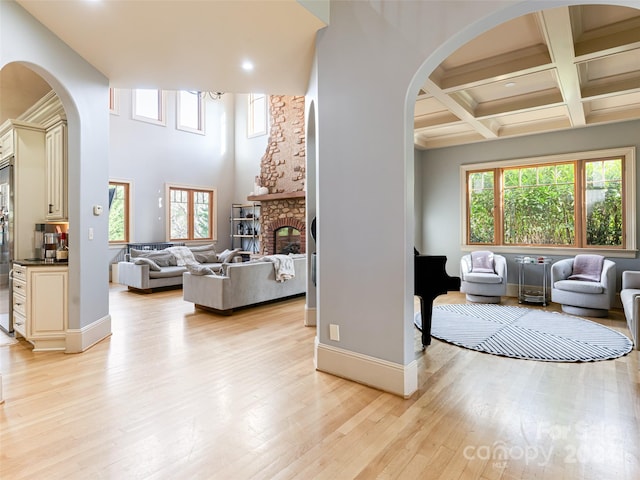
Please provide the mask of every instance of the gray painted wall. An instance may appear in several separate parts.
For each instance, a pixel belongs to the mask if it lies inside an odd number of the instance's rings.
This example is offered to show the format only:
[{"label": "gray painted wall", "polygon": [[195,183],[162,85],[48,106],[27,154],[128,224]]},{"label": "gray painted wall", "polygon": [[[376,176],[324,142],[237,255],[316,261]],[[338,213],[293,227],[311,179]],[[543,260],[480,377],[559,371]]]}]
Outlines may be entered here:
[{"label": "gray painted wall", "polygon": [[[458,275],[460,258],[465,252],[461,251],[461,225],[463,221],[461,208],[460,173],[459,167],[464,164],[592,150],[630,146],[640,147],[640,120],[621,123],[587,127],[559,132],[510,139],[489,141],[456,147],[436,149],[419,152],[417,158],[422,165],[422,171],[420,180],[422,192],[421,201],[423,213],[416,226],[422,233],[422,247],[426,254],[443,254],[447,256],[447,272],[451,275]],[[640,270],[640,259],[611,258],[617,265],[618,286],[620,286],[621,271],[628,269]],[[505,254],[508,260],[509,276],[509,283],[517,283],[517,266],[513,261],[514,254]],[[637,212],[640,199],[636,198]],[[640,170],[636,170],[636,174],[640,177]],[[558,256],[553,258],[566,258],[566,256]]]},{"label": "gray painted wall", "polygon": [[[103,103],[107,101],[108,79],[91,66],[15,2],[0,2],[0,68],[11,62],[21,62],[44,78],[52,87],[61,100],[68,118],[68,190],[71,255],[69,261],[69,329],[78,331],[100,320],[109,321],[108,300],[108,273],[103,261],[107,253],[107,215],[93,216],[93,205],[107,205],[108,137],[108,115]],[[90,228],[93,232],[93,238],[89,239]]]},{"label": "gray painted wall", "polygon": [[[237,94],[235,100],[236,104],[235,113],[235,132],[234,136],[235,140],[234,174],[234,202],[242,203],[247,201],[247,196],[254,191],[254,185],[255,177],[260,174],[260,162],[266,151],[268,139],[269,123],[267,125],[267,133],[250,138],[247,137],[248,94]],[[270,116],[267,114],[267,123],[269,120]]]}]

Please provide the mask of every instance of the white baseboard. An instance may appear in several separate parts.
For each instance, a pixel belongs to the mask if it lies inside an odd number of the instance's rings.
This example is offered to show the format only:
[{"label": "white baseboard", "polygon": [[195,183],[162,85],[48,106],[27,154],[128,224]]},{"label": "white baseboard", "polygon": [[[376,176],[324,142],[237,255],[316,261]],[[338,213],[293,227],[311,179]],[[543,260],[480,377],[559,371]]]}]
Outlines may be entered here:
[{"label": "white baseboard", "polygon": [[66,353],[78,353],[82,352],[111,335],[111,317],[108,315],[81,329],[69,329],[66,333]]},{"label": "white baseboard", "polygon": [[306,306],[305,307],[305,316],[304,325],[307,326],[316,326],[317,324],[317,309],[314,307],[310,308]]},{"label": "white baseboard", "polygon": [[319,343],[317,336],[315,342],[315,365],[317,370],[325,372],[407,398],[417,391],[417,360],[407,365],[398,364],[377,358]]}]

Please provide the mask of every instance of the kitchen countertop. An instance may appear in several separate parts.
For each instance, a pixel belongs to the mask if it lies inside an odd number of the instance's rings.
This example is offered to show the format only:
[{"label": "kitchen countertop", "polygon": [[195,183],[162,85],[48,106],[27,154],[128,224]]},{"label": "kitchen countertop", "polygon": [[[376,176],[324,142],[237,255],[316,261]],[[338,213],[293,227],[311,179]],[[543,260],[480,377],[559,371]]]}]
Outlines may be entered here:
[{"label": "kitchen countertop", "polygon": [[13,260],[13,263],[24,266],[41,266],[45,267],[62,266],[68,266],[68,262],[58,262],[48,263],[40,259],[30,258],[28,259],[23,259]]}]

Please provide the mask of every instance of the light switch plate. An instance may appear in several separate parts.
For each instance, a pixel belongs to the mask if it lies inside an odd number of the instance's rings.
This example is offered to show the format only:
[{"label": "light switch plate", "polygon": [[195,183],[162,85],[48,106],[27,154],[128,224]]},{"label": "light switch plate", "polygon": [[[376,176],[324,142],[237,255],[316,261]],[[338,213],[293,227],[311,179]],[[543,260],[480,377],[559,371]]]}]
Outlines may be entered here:
[{"label": "light switch plate", "polygon": [[330,340],[336,341],[340,341],[339,326],[340,325],[334,324],[329,324],[330,330],[329,334]]}]

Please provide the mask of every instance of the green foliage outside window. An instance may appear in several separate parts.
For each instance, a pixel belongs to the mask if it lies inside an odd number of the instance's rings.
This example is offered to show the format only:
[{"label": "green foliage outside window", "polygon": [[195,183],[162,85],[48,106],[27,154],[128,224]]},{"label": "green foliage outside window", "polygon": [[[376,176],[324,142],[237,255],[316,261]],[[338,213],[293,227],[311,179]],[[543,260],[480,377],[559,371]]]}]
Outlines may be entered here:
[{"label": "green foliage outside window", "polygon": [[208,192],[194,192],[194,238],[203,239],[211,238],[210,225],[211,225],[209,211],[210,213],[210,205],[209,201],[210,195]]},{"label": "green foliage outside window", "polygon": [[170,240],[177,240],[213,239],[213,192],[210,190],[201,190],[170,188]]},{"label": "green foliage outside window", "polygon": [[127,214],[126,210],[127,206],[127,190],[125,184],[109,184],[109,189],[113,192],[113,196],[109,210],[109,242],[124,242],[128,241],[126,224]]},{"label": "green foliage outside window", "polygon": [[[586,242],[586,246],[623,246],[623,196],[622,181],[623,165],[621,158],[531,166],[472,172],[468,173],[469,243],[495,243],[507,245],[542,245],[575,246]],[[497,202],[493,199],[500,191],[494,187],[494,175],[502,175],[501,211],[495,213],[494,206]],[[576,191],[576,167],[584,174],[584,196]],[[502,221],[502,239],[496,239],[494,224],[500,217]],[[583,234],[576,231],[579,218],[584,218]]]},{"label": "green foliage outside window", "polygon": [[575,241],[574,164],[556,165],[511,169],[504,171],[504,194],[503,207],[504,243],[512,245],[573,245]]},{"label": "green foliage outside window", "polygon": [[621,246],[623,241],[623,234],[622,227],[623,223],[622,194],[622,163],[619,159],[588,162],[586,166],[586,195],[587,217],[586,232],[588,245]]},{"label": "green foliage outside window", "polygon": [[494,186],[493,171],[486,171],[484,172],[474,172],[469,175],[470,218],[469,223],[470,239],[471,243],[493,243],[495,231],[493,210],[494,212]]},{"label": "green foliage outside window", "polygon": [[188,239],[188,196],[189,192],[185,190],[170,189],[170,239]]}]

